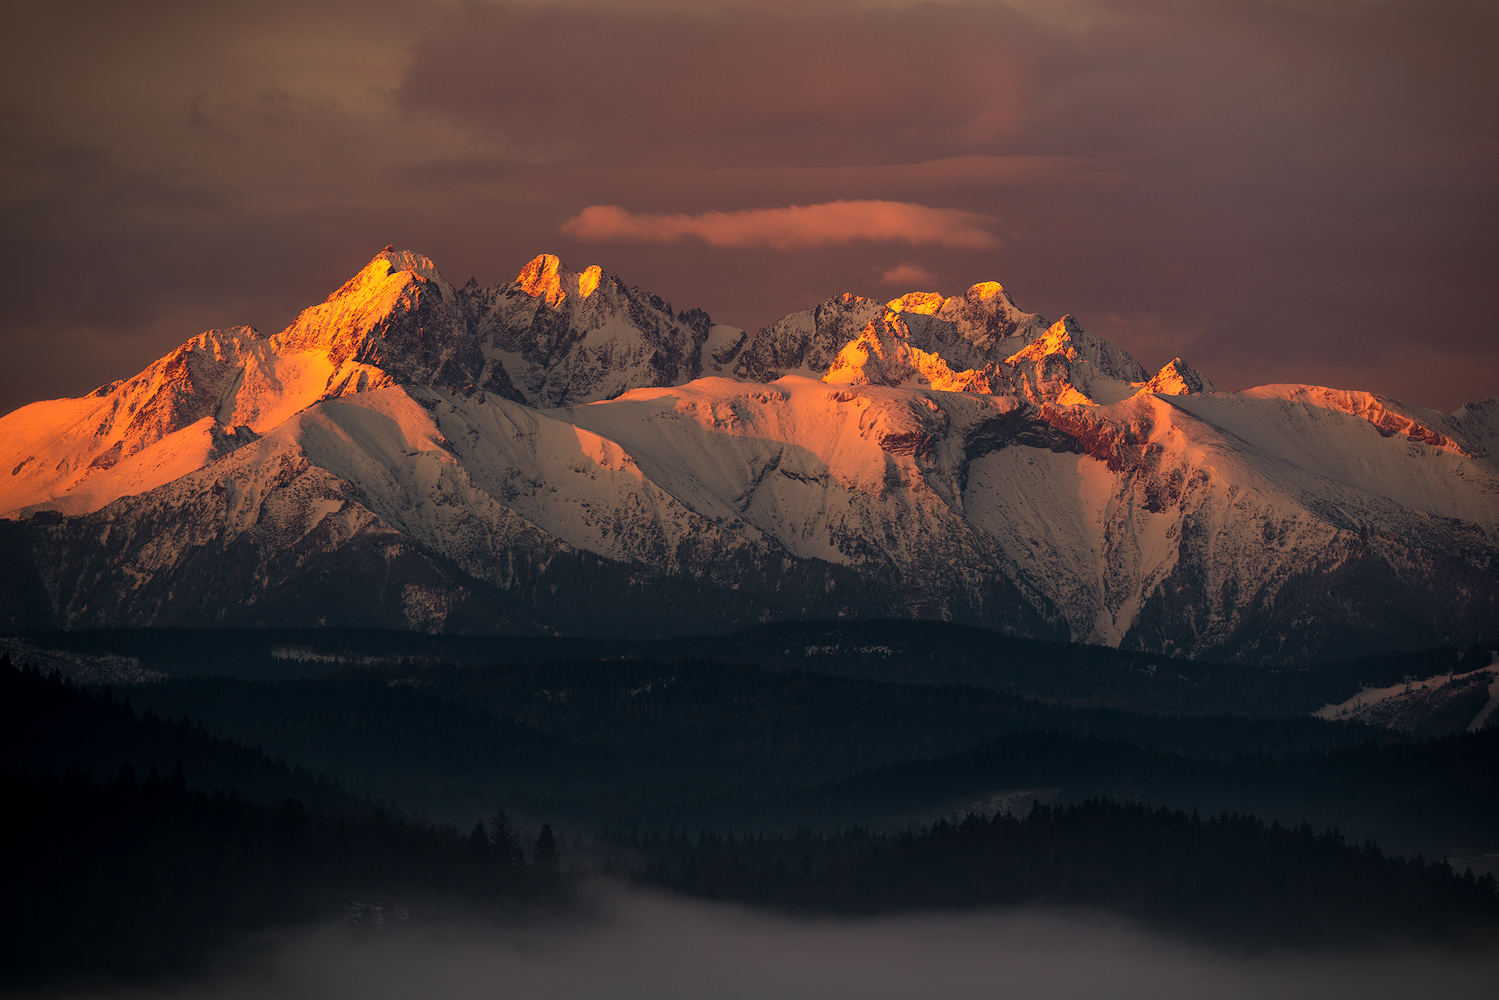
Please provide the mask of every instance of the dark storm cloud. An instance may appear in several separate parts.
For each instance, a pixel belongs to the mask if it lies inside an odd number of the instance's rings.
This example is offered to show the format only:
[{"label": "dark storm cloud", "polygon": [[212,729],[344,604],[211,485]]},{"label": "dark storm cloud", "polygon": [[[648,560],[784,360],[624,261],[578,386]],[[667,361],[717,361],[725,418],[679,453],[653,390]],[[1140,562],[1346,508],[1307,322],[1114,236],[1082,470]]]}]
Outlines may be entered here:
[{"label": "dark storm cloud", "polygon": [[[370,139],[367,111],[338,86],[349,56],[332,43],[315,59],[296,51],[298,41],[340,39],[350,33],[330,7],[310,13],[291,4],[214,5],[150,2],[126,5],[106,3],[6,4],[0,64],[0,300],[6,306],[0,324],[0,410],[40,397],[73,394],[132,373],[196,331],[221,324],[285,322],[298,306],[317,300],[385,241],[393,209],[349,167],[354,138]],[[379,51],[368,39],[355,34],[345,49]]]},{"label": "dark storm cloud", "polygon": [[[1445,406],[1499,390],[1495,348],[1496,188],[1494,13],[1490,5],[1365,2],[1192,4],[1167,1],[1065,5],[1076,16],[1060,23],[1006,7],[919,7],[858,13],[845,9],[698,16],[463,8],[419,42],[399,96],[408,108],[447,116],[518,144],[560,176],[590,177],[625,210],[664,213],[770,209],[827,197],[906,199],[1002,216],[1019,236],[1004,254],[931,254],[923,265],[954,289],[974,279],[1000,276],[1030,308],[1070,312],[1158,364],[1187,352],[1228,386],[1283,379],[1363,386]],[[857,281],[894,263],[869,251],[750,265],[728,302],[757,324],[774,317],[747,300],[755,292],[768,298],[810,270]],[[941,170],[964,159],[1009,171]],[[1050,162],[1061,168],[1052,178],[1015,168]]]},{"label": "dark storm cloud", "polygon": [[802,13],[735,10],[707,14],[590,12],[562,9],[521,10],[470,3],[420,41],[399,95],[406,107],[491,126],[531,154],[565,162],[714,166],[743,165],[840,166],[933,159],[984,148],[993,136],[1013,129],[1024,102],[1019,92],[1029,74],[1027,47],[1015,34],[1029,26],[1010,10],[924,7],[913,10],[862,10],[852,5],[809,5]]},{"label": "dark storm cloud", "polygon": [[[560,252],[575,266],[591,263],[723,321],[754,326],[843,290],[886,296],[900,274],[947,293],[996,277],[1030,310],[1074,316],[1155,366],[1181,353],[1222,386],[1293,380],[1365,388],[1444,408],[1499,391],[1499,62],[1499,16],[1493,3],[1330,0],[1326,2],[1125,0],[903,5],[751,4],[718,10],[622,1],[592,6],[372,2],[355,5],[11,4],[0,95],[0,239],[3,243],[0,410],[43,395],[74,394],[133,371],[204,326],[247,322],[274,329],[334,288],[386,242],[427,252],[454,279],[505,280],[538,251]],[[560,229],[590,206],[617,206],[621,219],[785,219],[786,209],[842,202],[890,202],[987,219],[994,246],[864,242],[795,249],[796,240],[598,243]]]}]

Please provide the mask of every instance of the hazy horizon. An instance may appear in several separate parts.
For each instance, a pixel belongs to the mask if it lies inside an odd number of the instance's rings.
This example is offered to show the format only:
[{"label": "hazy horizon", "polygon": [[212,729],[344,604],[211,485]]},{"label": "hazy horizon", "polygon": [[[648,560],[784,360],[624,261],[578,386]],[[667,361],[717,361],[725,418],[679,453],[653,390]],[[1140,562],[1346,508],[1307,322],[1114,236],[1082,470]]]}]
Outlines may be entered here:
[{"label": "hazy horizon", "polygon": [[844,291],[882,298],[914,290],[956,293],[981,280],[1000,280],[1023,308],[1055,319],[1065,312],[1155,370],[1179,354],[1223,389],[1290,381],[1363,389],[1443,410],[1499,392],[1499,190],[1497,8],[1480,0],[1180,3],[1163,0],[688,4],[635,0],[587,3],[403,2],[297,4],[260,0],[214,8],[179,3],[12,5],[0,80],[0,229],[3,239],[0,412],[125,378],[204,329],[245,324],[273,333],[334,290],[386,243],[428,254],[454,283],[508,281],[536,254],[554,251],[576,270],[594,264],[673,303],[750,330]]}]

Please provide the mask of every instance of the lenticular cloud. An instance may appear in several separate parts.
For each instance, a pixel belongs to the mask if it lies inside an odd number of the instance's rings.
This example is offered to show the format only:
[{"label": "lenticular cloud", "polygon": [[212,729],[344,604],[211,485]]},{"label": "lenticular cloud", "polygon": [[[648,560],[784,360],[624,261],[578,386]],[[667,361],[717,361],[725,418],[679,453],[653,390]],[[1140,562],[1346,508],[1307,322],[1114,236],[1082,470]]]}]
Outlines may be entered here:
[{"label": "lenticular cloud", "polygon": [[562,224],[560,232],[593,242],[677,242],[693,237],[715,247],[794,250],[864,241],[936,245],[967,249],[991,249],[1000,242],[986,227],[996,221],[992,217],[954,209],[934,208],[918,204],[875,200],[841,200],[820,204],[727,212],[707,212],[695,215],[636,214],[614,205],[592,205]]}]

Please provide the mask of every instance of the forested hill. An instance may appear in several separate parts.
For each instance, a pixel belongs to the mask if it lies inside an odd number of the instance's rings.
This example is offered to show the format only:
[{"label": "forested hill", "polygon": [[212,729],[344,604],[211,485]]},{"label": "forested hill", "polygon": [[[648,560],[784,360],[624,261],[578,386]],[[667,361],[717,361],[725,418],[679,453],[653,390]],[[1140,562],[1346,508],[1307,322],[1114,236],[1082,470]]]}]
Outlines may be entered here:
[{"label": "forested hill", "polygon": [[[189,715],[219,733],[336,777],[346,788],[460,822],[502,800],[536,820],[548,818],[586,827],[612,823],[794,826],[809,817],[759,811],[794,788],[879,766],[958,753],[1001,735],[1030,731],[1125,740],[1134,745],[1197,758],[1330,747],[1401,737],[1360,725],[1305,717],[1275,719],[1130,713],[1110,708],[1055,705],[971,685],[896,684],[695,658],[507,662],[465,665],[415,660],[344,669],[338,676],[268,681],[205,677],[176,678],[130,688],[136,703],[173,717]],[[836,822],[869,822],[868,813],[838,816]]]},{"label": "forested hill", "polygon": [[1445,864],[1385,855],[1375,843],[1349,844],[1337,830],[1314,831],[1310,824],[1290,828],[1242,815],[1201,816],[1134,803],[1097,799],[1062,807],[1035,806],[1026,818],[975,816],[898,835],[875,835],[857,828],[825,836],[804,830],[793,837],[613,836],[603,840],[610,862],[643,883],[681,892],[801,912],[859,914],[1020,904],[1085,905],[1115,910],[1195,937],[1256,947],[1390,941],[1494,944],[1499,928],[1499,902],[1494,877],[1457,876]]},{"label": "forested hill", "polygon": [[[319,918],[446,911],[453,904],[510,910],[562,900],[571,875],[632,872],[645,884],[781,907],[848,913],[1042,902],[1096,905],[1220,940],[1285,944],[1394,939],[1494,940],[1494,887],[1300,825],[1292,831],[1245,816],[1212,818],[1080,795],[1205,796],[1223,791],[1308,794],[1341,786],[1348,802],[1422,814],[1427,823],[1476,818],[1475,831],[1492,830],[1495,735],[1487,733],[1423,744],[1339,745],[1213,760],[1088,735],[1025,728],[956,755],[893,764],[810,786],[783,774],[800,740],[841,718],[855,758],[890,712],[908,711],[935,698],[995,699],[978,714],[1079,713],[980,690],[890,685],[694,662],[519,665],[466,692],[467,705],[396,678],[260,683],[201,680],[177,683],[258,712],[300,702],[293,729],[326,733],[346,759],[358,758],[358,743],[416,711],[415,729],[388,735],[390,767],[447,723],[461,722],[453,736],[526,736],[530,749],[572,747],[581,756],[474,756],[496,783],[559,784],[530,807],[563,804],[648,825],[687,806],[736,817],[739,830],[909,807],[931,808],[941,795],[1062,778],[1070,805],[919,827],[903,836],[852,832],[796,836],[594,837],[520,833],[502,813],[487,828],[436,823],[356,801],[336,784],[211,734],[186,718],[171,720],[0,659],[0,845],[9,866],[0,931],[0,975],[9,982],[52,981],[65,974],[149,975],[192,966],[238,933]],[[406,765],[439,781],[459,750],[453,743]],[[1263,720],[1241,720],[1233,739],[1271,742],[1292,735]],[[1213,720],[1136,718],[1185,727],[1173,739],[1202,738]],[[787,729],[764,728],[794,695]],[[513,697],[519,718],[495,719],[493,706]],[[370,728],[334,724],[369,709]],[[758,775],[758,794],[744,795],[746,775]],[[674,772],[657,767],[674,756],[688,763]],[[596,774],[595,764],[613,755],[617,768]],[[762,728],[765,742],[737,742]]]},{"label": "forested hill", "polygon": [[290,797],[336,805],[355,805],[348,793],[322,776],[269,757],[259,750],[216,737],[184,715],[176,719],[164,718],[150,709],[138,714],[128,700],[117,700],[111,692],[93,693],[77,687],[57,675],[45,676],[35,669],[15,668],[8,655],[0,655],[0,762],[15,771],[25,770],[33,775],[78,769],[97,777],[110,777],[126,764],[142,775],[154,769],[163,775],[182,770],[193,787],[204,789],[232,789],[258,802]]},{"label": "forested hill", "polygon": [[434,824],[378,806],[362,806],[327,779],[267,758],[262,752],[214,738],[189,721],[168,722],[30,669],[18,670],[0,656],[0,832],[0,858],[4,858],[4,905],[0,907],[0,986],[103,978],[151,976],[193,968],[237,934],[317,919],[404,919],[422,904],[460,901],[465,907],[552,905],[564,889],[558,841],[547,826],[526,845],[501,812],[489,831]]},{"label": "forested hill", "polygon": [[1488,649],[1444,647],[1276,668],[1206,661],[1087,645],[1030,640],[980,628],[936,621],[867,620],[832,622],[792,622],[758,625],[730,636],[704,635],[658,640],[608,640],[567,637],[456,635],[362,629],[112,629],[40,632],[10,641],[40,663],[50,662],[67,672],[70,662],[85,665],[82,674],[108,673],[110,657],[132,662],[135,669],[172,677],[225,676],[255,679],[315,677],[375,662],[443,662],[472,667],[514,662],[728,660],[774,670],[799,670],[865,680],[944,685],[970,685],[1046,701],[1156,713],[1211,714],[1228,713],[1266,717],[1302,715],[1353,696],[1364,686],[1383,687],[1404,679],[1472,669],[1489,663]]},{"label": "forested hill", "polygon": [[958,754],[897,764],[825,782],[795,795],[781,807],[812,822],[849,816],[926,817],[960,811],[1001,789],[1050,789],[1066,803],[1101,795],[1216,813],[1225,810],[1276,818],[1292,826],[1309,821],[1320,827],[1340,826],[1358,839],[1372,837],[1388,850],[1437,856],[1456,846],[1484,852],[1499,850],[1499,731],[1490,729],[1422,741],[1303,749],[1282,753],[1242,753],[1216,759],[1164,752],[1117,740],[1032,731],[1006,735]]}]

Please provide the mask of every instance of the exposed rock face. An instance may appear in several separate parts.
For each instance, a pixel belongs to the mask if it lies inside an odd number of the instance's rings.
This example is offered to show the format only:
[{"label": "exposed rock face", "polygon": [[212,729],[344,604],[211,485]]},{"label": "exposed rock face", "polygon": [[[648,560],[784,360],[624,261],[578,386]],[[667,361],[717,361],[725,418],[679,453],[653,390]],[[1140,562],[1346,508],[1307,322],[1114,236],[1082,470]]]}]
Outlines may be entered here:
[{"label": "exposed rock face", "polygon": [[613,397],[630,388],[678,384],[700,376],[705,370],[704,348],[713,325],[707,314],[698,309],[675,315],[669,302],[627,286],[593,266],[580,273],[568,271],[554,255],[541,255],[529,263],[511,284],[473,292],[468,299],[475,337],[497,373],[504,362],[517,393],[493,392],[541,408],[572,405]]},{"label": "exposed rock face", "polygon": [[989,281],[973,285],[961,296],[945,298],[936,293],[911,293],[888,302],[886,309],[902,316],[911,332],[914,346],[942,356],[952,365],[964,369],[975,369],[999,362],[1041,335],[1048,324],[1041,316],[1021,311],[998,282]]},{"label": "exposed rock face", "polygon": [[1168,395],[1180,395],[1217,391],[1215,386],[1191,366],[1178,357],[1163,367],[1160,371],[1141,387],[1140,391]]},{"label": "exposed rock face", "polygon": [[951,298],[917,292],[885,304],[844,295],[747,336],[696,311],[682,312],[593,268],[574,273],[552,256],[537,257],[508,285],[454,289],[426,258],[387,249],[333,296],[269,339],[243,328],[202,334],[135,377],[80,399],[34,404],[0,419],[0,548],[12,580],[0,618],[25,625],[342,624],[442,630],[639,634],[728,629],[767,619],[914,616],[966,621],[1027,635],[1268,662],[1449,642],[1466,643],[1499,629],[1499,403],[1488,401],[1445,415],[1371,395],[1292,385],[1223,393],[1178,358],[1155,375],[1066,316],[1054,324],[1018,310],[995,282]]},{"label": "exposed rock face", "polygon": [[368,388],[368,369],[378,369],[392,384],[432,384],[460,390],[484,374],[485,358],[469,329],[461,295],[443,278],[429,258],[388,248],[323,303],[303,311],[290,327],[272,339],[279,355],[302,353],[326,357],[334,372],[325,385],[324,399],[359,390],[361,377]]},{"label": "exposed rock face", "polygon": [[688,381],[703,372],[703,345],[714,335],[719,353],[732,357],[737,328],[714,325],[700,309],[674,316],[668,304],[591,268],[580,274],[568,271],[551,255],[538,256],[508,285],[455,289],[424,256],[387,247],[324,302],[303,311],[285,331],[268,338],[246,327],[204,332],[131,379],[102,387],[84,399],[35,403],[3,418],[0,461],[15,471],[0,483],[0,515],[34,508],[81,512],[165,483],[269,431],[312,403],[392,385],[431,386],[455,392],[481,392],[540,407],[571,405],[615,396],[627,389]]},{"label": "exposed rock face", "polygon": [[882,314],[883,308],[875,301],[846,293],[822,302],[812,310],[791,314],[761,330],[745,352],[734,370],[735,374],[752,381],[770,382],[791,373],[821,379],[842,348]]},{"label": "exposed rock face", "polygon": [[[801,374],[837,383],[919,387],[990,394],[1015,394],[1035,402],[1088,403],[1117,402],[1134,394],[1149,376],[1129,354],[1088,333],[1068,315],[1050,326],[1038,315],[1020,312],[996,281],[973,285],[962,297],[944,298],[936,293],[910,293],[878,309],[873,302],[850,296],[829,300],[810,312],[794,314],[761,331],[738,370],[744,376],[767,380],[787,374]],[[856,322],[866,316],[870,319],[854,333]]]}]

